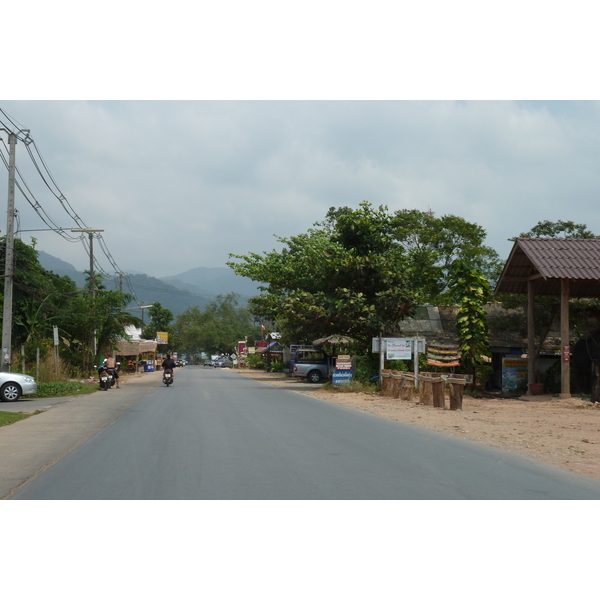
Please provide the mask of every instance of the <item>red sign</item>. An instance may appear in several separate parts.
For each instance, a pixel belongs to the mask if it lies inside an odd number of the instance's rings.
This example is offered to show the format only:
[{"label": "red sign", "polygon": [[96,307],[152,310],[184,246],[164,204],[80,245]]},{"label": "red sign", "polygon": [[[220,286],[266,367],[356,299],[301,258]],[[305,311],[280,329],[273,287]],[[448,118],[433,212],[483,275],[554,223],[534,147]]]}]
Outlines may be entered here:
[{"label": "red sign", "polygon": [[563,362],[569,362],[570,360],[570,347],[569,345],[565,345],[564,347],[563,345]]}]

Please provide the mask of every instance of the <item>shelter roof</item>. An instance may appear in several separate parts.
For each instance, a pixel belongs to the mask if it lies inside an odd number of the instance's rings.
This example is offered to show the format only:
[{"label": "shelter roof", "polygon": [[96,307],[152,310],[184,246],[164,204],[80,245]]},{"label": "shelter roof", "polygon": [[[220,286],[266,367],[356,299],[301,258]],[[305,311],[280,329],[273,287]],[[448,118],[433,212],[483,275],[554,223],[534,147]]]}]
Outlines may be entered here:
[{"label": "shelter roof", "polygon": [[570,279],[570,296],[587,298],[600,296],[600,239],[556,238],[517,238],[496,287],[496,293],[508,293],[527,294],[527,283],[530,278],[534,283],[534,294],[539,295],[561,296],[561,279]]},{"label": "shelter roof", "polygon": [[354,340],[348,337],[334,334],[323,338],[318,339],[313,341],[313,345],[320,346],[327,343],[335,345],[348,345],[354,342]]},{"label": "shelter roof", "polygon": [[157,342],[153,340],[141,340],[131,341],[121,340],[116,344],[117,348],[117,354],[124,356],[131,356],[140,354],[146,352],[155,352],[157,349]]}]

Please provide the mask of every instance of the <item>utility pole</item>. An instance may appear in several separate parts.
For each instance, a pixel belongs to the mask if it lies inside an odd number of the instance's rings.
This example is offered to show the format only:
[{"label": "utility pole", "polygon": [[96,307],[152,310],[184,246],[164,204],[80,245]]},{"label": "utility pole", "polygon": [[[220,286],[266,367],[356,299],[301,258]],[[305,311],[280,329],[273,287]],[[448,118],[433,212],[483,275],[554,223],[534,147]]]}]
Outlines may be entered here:
[{"label": "utility pole", "polygon": [[104,229],[75,228],[70,230],[73,232],[88,233],[89,237],[90,251],[89,250],[90,258],[90,279],[89,283],[90,293],[91,297],[95,297],[94,278],[94,272],[93,249],[93,237],[94,233],[104,232]]},{"label": "utility pole", "polygon": [[15,202],[15,160],[16,144],[17,138],[15,134],[9,133],[8,137],[9,145],[9,170],[8,191],[7,224],[5,260],[4,302],[3,307],[2,340],[2,371],[6,372],[10,371],[10,364],[12,353],[12,323],[14,268],[14,224]]},{"label": "utility pole", "polygon": [[[77,228],[71,230],[71,232],[88,233],[89,237],[89,241],[90,249],[89,247],[90,263],[90,274],[89,285],[91,298],[95,297],[94,276],[93,243],[93,237],[94,233],[104,232],[103,229]],[[96,353],[96,345],[95,330],[92,333],[92,341],[91,345],[92,355],[95,359]]]}]

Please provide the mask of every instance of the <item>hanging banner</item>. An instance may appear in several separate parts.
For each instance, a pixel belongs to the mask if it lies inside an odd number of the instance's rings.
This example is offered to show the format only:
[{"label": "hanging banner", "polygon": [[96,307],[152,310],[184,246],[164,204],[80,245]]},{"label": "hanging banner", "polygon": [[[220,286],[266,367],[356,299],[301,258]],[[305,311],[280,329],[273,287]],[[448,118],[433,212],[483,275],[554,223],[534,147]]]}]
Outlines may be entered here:
[{"label": "hanging banner", "polygon": [[460,365],[460,358],[461,354],[459,350],[459,346],[455,344],[439,343],[434,341],[427,344],[427,364],[432,366],[443,367],[454,367]]}]

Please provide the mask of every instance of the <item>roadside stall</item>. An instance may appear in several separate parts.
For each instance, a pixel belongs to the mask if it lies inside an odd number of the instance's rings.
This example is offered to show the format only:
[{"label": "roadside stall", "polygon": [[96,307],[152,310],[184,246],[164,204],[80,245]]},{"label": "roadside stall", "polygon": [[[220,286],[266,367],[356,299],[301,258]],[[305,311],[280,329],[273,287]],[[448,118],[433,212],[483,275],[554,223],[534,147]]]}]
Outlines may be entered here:
[{"label": "roadside stall", "polygon": [[157,351],[157,342],[153,340],[138,340],[130,342],[123,340],[117,343],[117,348],[116,353],[117,361],[126,366],[131,360],[136,367],[138,372],[150,372],[155,370],[156,357]]}]

